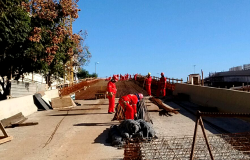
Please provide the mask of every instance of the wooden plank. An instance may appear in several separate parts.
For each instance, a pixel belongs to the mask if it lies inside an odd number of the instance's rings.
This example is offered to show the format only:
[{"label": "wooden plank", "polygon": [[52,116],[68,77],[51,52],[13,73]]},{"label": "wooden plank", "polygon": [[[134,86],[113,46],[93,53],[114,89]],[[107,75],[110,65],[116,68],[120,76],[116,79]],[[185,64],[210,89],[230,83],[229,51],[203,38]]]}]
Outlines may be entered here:
[{"label": "wooden plank", "polygon": [[3,126],[4,127],[8,126],[14,123],[18,123],[18,122],[26,120],[26,119],[20,111],[19,113],[8,118],[1,120],[1,122]]},{"label": "wooden plank", "polygon": [[8,137],[8,135],[3,126],[1,122],[0,123],[0,130],[1,128],[3,135],[4,133],[4,137]]},{"label": "wooden plank", "polygon": [[73,105],[72,100],[70,96],[66,96],[62,97],[52,98],[51,103],[52,108],[55,109],[59,109],[69,107],[73,107],[74,103]]},{"label": "wooden plank", "polygon": [[14,139],[13,138],[12,136],[7,136],[9,137],[0,137],[0,144],[5,143]]}]

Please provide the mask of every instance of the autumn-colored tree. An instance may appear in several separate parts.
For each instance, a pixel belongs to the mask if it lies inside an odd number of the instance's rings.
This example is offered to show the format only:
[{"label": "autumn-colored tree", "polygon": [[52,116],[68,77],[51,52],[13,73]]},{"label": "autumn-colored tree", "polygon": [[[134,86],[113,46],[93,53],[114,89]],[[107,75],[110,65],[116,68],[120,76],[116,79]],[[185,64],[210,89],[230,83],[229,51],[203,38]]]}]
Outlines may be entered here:
[{"label": "autumn-colored tree", "polygon": [[[78,65],[83,64],[89,59],[91,55],[87,46],[83,47],[83,42],[87,35],[85,31],[83,38],[81,31],[77,34],[72,34],[71,28],[72,22],[74,19],[78,18],[78,12],[79,10],[76,1],[68,0],[53,1],[51,0],[32,0],[27,3],[23,3],[23,5],[32,16],[31,20],[32,24],[33,30],[30,35],[29,39],[33,46],[30,48],[29,52],[34,54],[34,60],[37,61],[37,65],[41,65],[37,68],[43,67],[42,71],[46,74],[49,86],[52,82],[50,77],[53,75],[64,75],[65,69],[72,65]],[[69,63],[70,59],[75,60]]]},{"label": "autumn-colored tree", "polygon": [[[78,17],[78,10],[77,1],[67,0],[0,0],[0,68],[0,78],[7,75],[9,80],[12,74],[17,80],[23,73],[36,72],[41,72],[45,74],[49,85],[52,83],[51,76],[61,76],[65,74],[65,68],[73,63],[76,65],[82,65],[88,61],[91,56],[87,46],[82,46],[87,35],[85,31],[85,33],[72,34],[71,29],[72,22]],[[70,62],[71,59],[75,60]]]}]

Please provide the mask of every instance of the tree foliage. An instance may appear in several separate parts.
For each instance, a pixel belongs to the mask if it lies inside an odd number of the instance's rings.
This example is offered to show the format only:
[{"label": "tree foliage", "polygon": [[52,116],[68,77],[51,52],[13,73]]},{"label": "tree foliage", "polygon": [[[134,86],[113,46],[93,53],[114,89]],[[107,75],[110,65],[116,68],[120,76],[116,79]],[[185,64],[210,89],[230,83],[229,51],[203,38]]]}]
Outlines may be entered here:
[{"label": "tree foliage", "polygon": [[79,9],[76,1],[68,0],[0,0],[0,74],[0,78],[6,76],[9,80],[12,74],[17,79],[25,73],[29,73],[34,71],[44,73],[47,77],[49,86],[52,82],[51,76],[63,76],[65,73],[65,69],[72,65],[83,65],[88,62],[88,61],[91,56],[87,46],[84,46],[84,41],[87,35],[87,32],[74,34],[72,32],[72,23],[78,16]]},{"label": "tree foliage", "polygon": [[77,77],[81,79],[93,77],[97,78],[99,76],[95,73],[90,74],[89,71],[88,71],[84,69],[80,68],[78,74],[77,72]]}]

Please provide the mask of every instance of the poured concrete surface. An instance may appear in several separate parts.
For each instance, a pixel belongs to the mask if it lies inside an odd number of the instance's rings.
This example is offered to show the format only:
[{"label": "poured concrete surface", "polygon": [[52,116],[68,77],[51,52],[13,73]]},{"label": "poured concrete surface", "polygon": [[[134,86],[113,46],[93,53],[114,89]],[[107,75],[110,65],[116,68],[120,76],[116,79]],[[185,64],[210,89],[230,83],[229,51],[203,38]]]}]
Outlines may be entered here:
[{"label": "poured concrete surface", "polygon": [[[8,134],[15,138],[11,141],[0,145],[0,155],[1,159],[12,160],[58,160],[69,159],[80,160],[87,159],[85,160],[96,159],[96,160],[103,159],[119,159],[123,158],[123,151],[113,147],[106,143],[106,139],[108,135],[107,129],[113,124],[117,124],[119,122],[112,122],[113,114],[107,114],[108,100],[90,100],[82,102],[85,105],[74,108],[79,110],[69,111],[62,111],[54,110],[37,112],[28,117],[27,122],[32,121],[36,121],[40,124],[33,126],[11,128],[7,128],[6,130]],[[54,135],[53,134],[56,128],[57,129]]]},{"label": "poured concrete surface", "polygon": [[[99,99],[97,100],[78,100],[77,102],[82,104],[82,106],[75,107],[72,111],[65,111],[53,110],[37,112],[29,116],[27,122],[39,122],[39,124],[34,126],[19,127],[13,128],[7,128],[6,130],[9,135],[15,137],[12,141],[0,145],[0,159],[7,160],[64,160],[68,159],[79,160],[106,160],[110,159],[117,160],[123,158],[124,150],[113,147],[108,143],[105,142],[108,136],[108,130],[112,124],[119,124],[119,121],[111,121],[114,115],[115,114],[107,114],[108,106],[108,99]],[[187,135],[192,136],[194,131],[195,123],[195,117],[191,112],[172,102],[167,102],[167,105],[173,108],[180,108],[180,114],[172,114],[172,116],[159,116],[158,107],[148,100],[149,97],[145,97],[146,105],[148,107],[149,113],[153,121],[153,126],[156,132],[157,136],[173,136],[182,137]],[[246,123],[240,120],[234,120],[230,128],[237,131],[237,127],[241,126],[243,128],[249,127],[249,123]],[[213,129],[205,124],[207,134],[218,133]],[[220,123],[222,128],[226,121],[229,125],[232,120],[221,120]],[[201,130],[199,127],[198,134],[201,134]],[[116,102],[119,100],[116,97]]]}]

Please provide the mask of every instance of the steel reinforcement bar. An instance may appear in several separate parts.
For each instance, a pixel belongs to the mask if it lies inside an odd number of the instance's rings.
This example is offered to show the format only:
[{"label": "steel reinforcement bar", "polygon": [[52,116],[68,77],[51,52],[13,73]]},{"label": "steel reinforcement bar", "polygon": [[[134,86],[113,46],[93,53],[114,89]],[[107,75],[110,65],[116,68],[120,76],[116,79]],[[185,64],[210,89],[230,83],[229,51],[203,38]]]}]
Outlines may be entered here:
[{"label": "steel reinforcement bar", "polygon": [[60,98],[61,96],[65,96],[73,93],[83,88],[85,87],[83,86],[88,86],[98,82],[99,80],[100,79],[96,79],[88,81],[83,81],[79,83],[66,87],[59,89],[59,94]]}]

